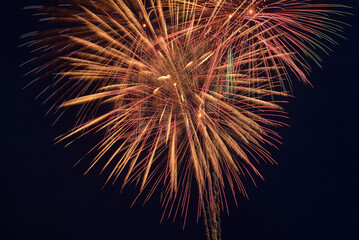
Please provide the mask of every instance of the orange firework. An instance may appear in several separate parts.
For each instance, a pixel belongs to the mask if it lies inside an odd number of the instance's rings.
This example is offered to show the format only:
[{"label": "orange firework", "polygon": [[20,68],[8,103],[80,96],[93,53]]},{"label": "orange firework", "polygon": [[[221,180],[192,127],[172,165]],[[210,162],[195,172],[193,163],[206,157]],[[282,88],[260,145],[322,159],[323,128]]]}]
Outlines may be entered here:
[{"label": "orange firework", "polygon": [[282,98],[289,96],[285,89],[290,71],[304,81],[309,66],[304,60],[305,55],[318,63],[319,57],[313,52],[315,47],[324,50],[325,46],[316,37],[334,42],[325,32],[334,33],[341,30],[337,23],[328,20],[325,14],[332,12],[324,10],[324,5],[306,5],[306,1],[226,1],[213,1],[153,0],[149,1],[101,0],[59,5],[55,8],[44,8],[49,16],[45,19],[57,25],[56,29],[36,34],[35,40],[28,43],[38,50],[51,49],[51,53],[39,54],[38,60],[47,60],[45,64],[31,71],[36,73],[49,72],[59,97],[54,105],[65,109],[78,107],[80,115],[77,125],[66,134],[58,137],[57,141],[72,141],[89,133],[103,131],[106,137],[91,149],[96,154],[89,167],[88,172],[96,165],[102,165],[102,170],[112,168],[107,180],[114,182],[122,175],[123,185],[132,182],[139,184],[141,192],[147,187],[149,191],[146,201],[161,183],[164,193],[163,204],[169,215],[179,213],[186,216],[193,182],[197,185],[199,202],[203,204],[203,197],[207,199],[211,214],[218,214],[217,201],[221,202],[222,208],[227,208],[224,186],[229,186],[235,198],[236,191],[246,194],[242,181],[243,177],[261,176],[255,166],[259,160],[275,163],[263,145],[274,145],[280,138],[271,128],[284,125],[274,119],[286,115],[279,104]]}]

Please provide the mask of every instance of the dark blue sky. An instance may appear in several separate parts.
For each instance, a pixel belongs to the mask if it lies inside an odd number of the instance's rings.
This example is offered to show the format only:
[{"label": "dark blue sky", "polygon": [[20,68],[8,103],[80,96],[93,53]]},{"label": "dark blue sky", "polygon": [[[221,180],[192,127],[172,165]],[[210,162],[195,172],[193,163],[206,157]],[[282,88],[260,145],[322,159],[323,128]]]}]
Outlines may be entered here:
[{"label": "dark blue sky", "polygon": [[[73,164],[84,155],[87,145],[86,141],[65,149],[61,144],[53,145],[53,139],[68,128],[70,119],[62,119],[61,123],[51,126],[56,116],[44,117],[49,106],[42,106],[40,101],[34,99],[41,90],[35,87],[20,90],[29,81],[21,76],[25,73],[17,66],[29,58],[25,50],[17,47],[21,42],[19,36],[37,26],[21,8],[31,4],[31,0],[2,2],[0,72],[2,91],[2,119],[1,182],[1,223],[3,239],[155,239],[204,239],[202,221],[197,225],[194,217],[189,218],[186,228],[182,231],[182,219],[177,219],[173,224],[171,220],[160,221],[162,211],[157,196],[144,206],[140,202],[129,208],[138,190],[128,186],[121,194],[119,184],[100,190],[105,177],[93,173],[82,177],[86,164],[72,169]],[[285,106],[290,115],[290,128],[278,129],[284,140],[279,151],[271,151],[279,166],[263,165],[260,170],[267,181],[260,182],[258,187],[248,186],[250,201],[240,197],[238,208],[231,202],[230,215],[222,214],[223,239],[254,240],[344,239],[349,240],[359,239],[358,200],[359,124],[359,16],[346,18],[353,28],[348,28],[345,35],[349,40],[339,40],[340,44],[329,57],[324,57],[323,69],[315,68],[310,78],[314,88],[297,83],[294,91],[295,99]],[[359,1],[336,1],[357,7],[353,12],[359,15]]]}]

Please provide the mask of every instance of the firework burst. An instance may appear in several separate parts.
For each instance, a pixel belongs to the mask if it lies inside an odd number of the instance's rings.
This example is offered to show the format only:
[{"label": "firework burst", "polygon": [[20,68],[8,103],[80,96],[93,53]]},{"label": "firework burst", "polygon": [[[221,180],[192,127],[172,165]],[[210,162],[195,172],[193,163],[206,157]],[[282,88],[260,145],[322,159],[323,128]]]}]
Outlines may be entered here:
[{"label": "firework burst", "polygon": [[53,95],[58,96],[53,107],[78,109],[79,117],[74,128],[66,134],[58,137],[57,141],[72,141],[90,133],[103,131],[106,137],[90,150],[96,154],[89,167],[88,172],[96,165],[102,166],[102,171],[112,168],[106,182],[114,182],[122,175],[123,185],[133,182],[138,184],[142,193],[145,188],[149,189],[148,199],[159,185],[163,185],[163,205],[169,215],[187,215],[192,183],[197,185],[199,203],[203,202],[203,196],[207,196],[209,206],[214,215],[218,210],[215,206],[218,200],[223,208],[228,208],[224,187],[228,185],[234,197],[237,191],[246,195],[242,180],[246,176],[254,181],[254,176],[262,178],[255,165],[262,161],[275,163],[263,145],[274,145],[281,138],[271,129],[284,125],[275,118],[286,115],[279,104],[283,98],[289,96],[287,90],[290,73],[305,81],[310,68],[305,59],[309,58],[318,63],[320,59],[315,52],[316,48],[326,51],[327,47],[318,38],[335,43],[329,35],[342,31],[339,23],[328,19],[328,5],[310,4],[306,1],[209,1],[153,0],[149,1],[101,0],[59,5],[55,8],[36,7],[40,12],[45,11],[47,15],[45,19],[58,26],[50,31],[28,34],[33,39],[27,45],[41,52],[34,60],[47,62],[30,71],[52,81],[48,89],[57,89]]}]

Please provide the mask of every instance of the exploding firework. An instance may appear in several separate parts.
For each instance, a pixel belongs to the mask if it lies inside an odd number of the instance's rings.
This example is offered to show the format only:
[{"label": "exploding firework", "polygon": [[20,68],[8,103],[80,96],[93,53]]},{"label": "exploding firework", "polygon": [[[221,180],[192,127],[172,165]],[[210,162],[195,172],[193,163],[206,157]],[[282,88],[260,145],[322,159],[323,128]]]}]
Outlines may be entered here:
[{"label": "exploding firework", "polygon": [[262,161],[275,163],[264,146],[279,143],[280,137],[272,129],[283,125],[277,118],[285,115],[280,104],[287,95],[286,86],[290,85],[290,73],[306,82],[309,65],[305,59],[309,58],[316,62],[321,61],[314,49],[327,50],[325,46],[318,38],[334,43],[329,35],[342,31],[339,23],[328,19],[327,14],[335,11],[325,10],[330,6],[318,4],[308,4],[309,1],[208,1],[149,1],[101,0],[58,5],[52,8],[32,7],[48,14],[44,19],[57,26],[53,30],[31,33],[25,37],[34,37],[27,45],[41,53],[33,60],[47,62],[31,71],[52,82],[46,90],[55,91],[50,97],[57,96],[54,106],[63,109],[76,108],[79,112],[75,127],[56,140],[71,142],[87,134],[103,131],[105,136],[90,151],[96,154],[87,171],[98,165],[102,166],[102,172],[111,167],[106,183],[122,179],[123,185],[134,182],[139,185],[141,193],[148,188],[148,199],[159,185],[163,185],[163,205],[169,215],[186,215],[193,183],[197,185],[199,202],[203,205],[205,196],[212,215],[218,214],[218,201],[224,210],[228,208],[224,187],[228,186],[236,200],[236,191],[246,195],[242,180],[245,176],[255,182],[255,176],[262,178],[255,165]]}]

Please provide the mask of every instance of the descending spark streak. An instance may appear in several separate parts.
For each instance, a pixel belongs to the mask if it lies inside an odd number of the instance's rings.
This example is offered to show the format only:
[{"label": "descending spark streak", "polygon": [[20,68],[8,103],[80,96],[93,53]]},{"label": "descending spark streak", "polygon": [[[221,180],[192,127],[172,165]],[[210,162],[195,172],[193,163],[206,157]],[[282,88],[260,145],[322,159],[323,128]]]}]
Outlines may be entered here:
[{"label": "descending spark streak", "polygon": [[[314,48],[327,49],[325,45],[318,40],[317,35],[329,42],[336,43],[327,33],[334,34],[342,30],[339,23],[329,20],[325,15],[335,11],[325,9],[329,5],[309,4],[307,0],[249,1],[213,1],[153,0],[147,1],[99,0],[70,5],[62,5],[57,8],[45,8],[49,20],[60,27],[44,33],[37,33],[37,41],[31,41],[27,44],[37,48],[42,45],[51,46],[53,52],[39,56],[39,61],[46,60],[46,64],[32,71],[48,76],[57,73],[51,80],[52,87],[57,89],[58,97],[54,105],[63,109],[80,107],[78,124],[68,133],[58,137],[58,141],[72,141],[91,132],[105,131],[107,136],[90,151],[97,152],[88,170],[104,161],[102,171],[112,168],[107,181],[115,181],[124,174],[123,185],[137,181],[142,192],[146,187],[150,188],[149,198],[161,181],[165,186],[163,197],[165,212],[186,215],[193,179],[198,185],[198,200],[203,203],[203,192],[208,198],[208,204],[214,215],[216,201],[221,200],[227,206],[224,188],[228,184],[235,198],[236,190],[246,195],[242,180],[246,176],[254,181],[253,175],[261,176],[255,165],[258,159],[274,162],[269,153],[263,146],[278,141],[279,137],[271,128],[284,125],[270,116],[285,116],[279,103],[281,99],[289,96],[285,86],[289,80],[289,72],[306,81],[306,73],[310,68],[305,60],[305,56],[319,63],[320,58],[314,53]],[[217,190],[211,189],[215,185]]]}]

